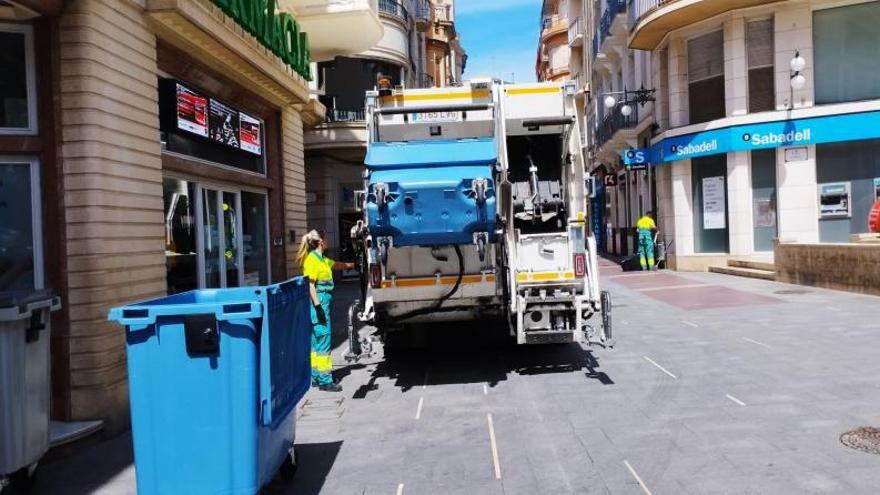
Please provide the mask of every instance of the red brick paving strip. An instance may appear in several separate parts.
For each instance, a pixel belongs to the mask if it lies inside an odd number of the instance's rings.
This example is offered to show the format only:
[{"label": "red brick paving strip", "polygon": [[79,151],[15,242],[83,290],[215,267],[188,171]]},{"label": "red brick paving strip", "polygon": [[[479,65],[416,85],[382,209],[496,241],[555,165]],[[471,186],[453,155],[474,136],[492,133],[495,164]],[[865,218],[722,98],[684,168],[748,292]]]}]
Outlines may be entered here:
[{"label": "red brick paving strip", "polygon": [[694,287],[671,288],[667,290],[659,290],[643,292],[644,295],[660,301],[683,309],[694,310],[779,303],[784,301],[761,295],[720,286],[708,286]]}]

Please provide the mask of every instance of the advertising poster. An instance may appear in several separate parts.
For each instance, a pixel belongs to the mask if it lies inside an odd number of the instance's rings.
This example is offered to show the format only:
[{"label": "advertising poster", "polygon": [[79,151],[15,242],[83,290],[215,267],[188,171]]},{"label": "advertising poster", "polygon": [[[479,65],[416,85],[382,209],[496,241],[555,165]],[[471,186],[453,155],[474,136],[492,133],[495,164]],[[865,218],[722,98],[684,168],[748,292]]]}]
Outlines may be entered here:
[{"label": "advertising poster", "polygon": [[771,198],[755,198],[753,207],[754,215],[754,226],[758,228],[768,228],[776,226],[776,212]]},{"label": "advertising poster", "polygon": [[709,230],[722,229],[726,228],[725,207],[725,181],[723,176],[705,177],[702,182],[703,204],[703,221],[705,230]]},{"label": "advertising poster", "polygon": [[212,98],[210,101],[209,126],[209,133],[211,139],[229,146],[239,148],[239,113],[235,110]]},{"label": "advertising poster", "polygon": [[880,178],[876,178],[873,180],[875,196],[875,201],[880,201]]},{"label": "advertising poster", "polygon": [[177,87],[177,125],[179,129],[199,135],[204,137],[208,137],[208,124],[207,107],[208,103],[207,99],[186,87],[178,83]]},{"label": "advertising poster", "polygon": [[259,155],[262,153],[261,146],[262,145],[261,136],[262,131],[261,124],[259,120],[248,115],[240,112],[240,148],[245,151]]}]

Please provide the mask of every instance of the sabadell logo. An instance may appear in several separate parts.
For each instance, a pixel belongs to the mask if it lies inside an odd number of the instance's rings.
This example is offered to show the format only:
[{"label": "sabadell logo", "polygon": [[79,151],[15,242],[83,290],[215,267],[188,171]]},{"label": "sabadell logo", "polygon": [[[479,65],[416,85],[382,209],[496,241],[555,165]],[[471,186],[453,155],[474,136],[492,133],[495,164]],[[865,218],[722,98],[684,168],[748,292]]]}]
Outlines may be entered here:
[{"label": "sabadell logo", "polygon": [[802,131],[791,131],[786,133],[772,134],[744,133],[742,137],[743,141],[748,142],[754,146],[780,145],[783,144],[807,142],[811,141],[811,129],[807,128]]},{"label": "sabadell logo", "polygon": [[698,144],[678,145],[672,145],[669,150],[674,154],[679,156],[700,153],[715,151],[718,149],[718,141],[714,139],[711,141]]}]

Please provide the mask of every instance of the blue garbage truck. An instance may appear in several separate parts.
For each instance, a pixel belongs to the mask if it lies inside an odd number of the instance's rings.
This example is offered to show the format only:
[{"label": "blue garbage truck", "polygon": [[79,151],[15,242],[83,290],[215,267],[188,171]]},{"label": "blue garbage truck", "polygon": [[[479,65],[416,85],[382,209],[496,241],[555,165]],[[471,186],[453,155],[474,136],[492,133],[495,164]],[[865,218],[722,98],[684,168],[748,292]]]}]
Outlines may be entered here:
[{"label": "blue garbage truck", "polygon": [[[349,315],[378,327],[383,335],[404,332],[417,323],[486,320],[504,323],[519,344],[582,342],[613,346],[609,295],[599,287],[597,252],[588,209],[595,181],[586,173],[575,103],[575,85],[552,83],[512,84],[490,79],[470,81],[459,87],[422,89],[380,88],[365,95],[368,139],[363,188],[354,196],[362,218],[350,232],[363,267],[363,298]],[[356,359],[362,351],[355,337],[348,358]]]}]

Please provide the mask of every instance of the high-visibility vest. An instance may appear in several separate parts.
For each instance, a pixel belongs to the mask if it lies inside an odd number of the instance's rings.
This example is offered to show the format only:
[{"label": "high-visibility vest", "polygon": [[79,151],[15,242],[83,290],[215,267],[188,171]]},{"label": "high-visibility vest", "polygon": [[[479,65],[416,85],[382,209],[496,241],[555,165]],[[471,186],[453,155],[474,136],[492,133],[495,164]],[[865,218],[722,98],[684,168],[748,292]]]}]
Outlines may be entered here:
[{"label": "high-visibility vest", "polygon": [[656,230],[656,225],[653,219],[649,216],[644,216],[638,220],[636,225],[638,230]]}]

